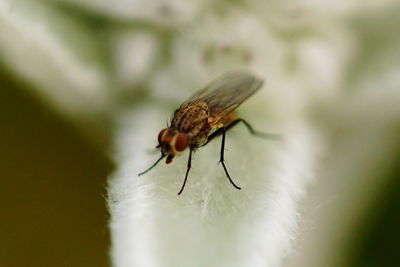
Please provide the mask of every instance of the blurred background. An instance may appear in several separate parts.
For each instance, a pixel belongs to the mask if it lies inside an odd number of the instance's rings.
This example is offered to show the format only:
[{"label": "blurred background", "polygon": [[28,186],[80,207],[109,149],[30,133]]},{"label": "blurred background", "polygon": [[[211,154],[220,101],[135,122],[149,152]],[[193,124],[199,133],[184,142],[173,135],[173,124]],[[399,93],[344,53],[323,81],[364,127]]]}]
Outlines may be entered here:
[{"label": "blurred background", "polygon": [[[129,108],[153,102],[168,106],[176,105],[195,87],[203,84],[222,70],[244,66],[271,75],[270,85],[280,90],[281,97],[300,99],[306,117],[323,141],[324,149],[307,196],[301,204],[302,222],[295,253],[285,260],[284,266],[400,266],[398,243],[400,236],[400,90],[400,3],[396,1],[291,1],[191,1],[116,1],[90,0],[24,1],[0,0],[0,173],[1,177],[0,266],[110,266],[109,251],[110,244],[106,198],[107,179],[118,163],[113,161],[116,126],[119,114]],[[282,111],[295,101],[286,98]],[[291,94],[285,93],[290,86]]]}]

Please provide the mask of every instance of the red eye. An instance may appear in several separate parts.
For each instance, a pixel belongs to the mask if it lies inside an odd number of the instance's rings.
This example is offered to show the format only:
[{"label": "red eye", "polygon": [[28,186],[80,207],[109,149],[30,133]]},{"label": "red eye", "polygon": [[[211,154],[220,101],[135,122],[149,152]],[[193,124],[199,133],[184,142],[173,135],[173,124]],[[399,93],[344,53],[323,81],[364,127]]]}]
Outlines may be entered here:
[{"label": "red eye", "polygon": [[186,134],[178,134],[177,138],[176,136],[175,146],[175,150],[180,152],[184,150],[188,145],[188,138]]},{"label": "red eye", "polygon": [[164,129],[163,129],[159,132],[158,139],[159,144],[161,144],[163,137],[168,129],[166,128]]}]

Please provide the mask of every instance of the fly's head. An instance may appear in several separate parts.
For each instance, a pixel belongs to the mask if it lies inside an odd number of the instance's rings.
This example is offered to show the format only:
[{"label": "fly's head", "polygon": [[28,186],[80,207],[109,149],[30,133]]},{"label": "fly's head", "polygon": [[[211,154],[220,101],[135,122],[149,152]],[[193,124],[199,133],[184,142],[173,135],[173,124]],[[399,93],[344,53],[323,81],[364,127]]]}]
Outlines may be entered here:
[{"label": "fly's head", "polygon": [[172,162],[173,157],[174,157],[184,151],[188,146],[188,138],[187,134],[179,132],[179,131],[172,129],[168,128],[164,128],[166,129],[161,130],[158,136],[158,140],[159,144],[158,144],[157,148],[160,148],[162,155],[166,155],[167,156],[166,163],[168,164]]}]

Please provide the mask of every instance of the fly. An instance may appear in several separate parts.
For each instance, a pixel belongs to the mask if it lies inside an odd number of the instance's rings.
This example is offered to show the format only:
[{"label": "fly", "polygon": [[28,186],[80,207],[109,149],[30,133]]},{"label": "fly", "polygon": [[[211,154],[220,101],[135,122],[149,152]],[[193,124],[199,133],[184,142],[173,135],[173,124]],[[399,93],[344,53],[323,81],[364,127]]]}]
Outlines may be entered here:
[{"label": "fly", "polygon": [[219,161],[222,165],[226,175],[233,187],[240,190],[242,188],[235,184],[229,174],[224,161],[224,153],[226,132],[240,122],[244,124],[252,135],[260,137],[277,139],[281,136],[274,134],[262,133],[254,130],[252,126],[242,118],[238,118],[235,109],[243,102],[260,89],[263,83],[263,81],[250,73],[241,71],[233,71],[225,74],[214,80],[183,103],[175,112],[170,124],[167,128],[161,130],[158,135],[158,144],[156,148],[160,149],[161,155],[157,161],[145,171],[139,174],[139,176],[145,174],[157,165],[162,159],[166,157],[166,164],[171,163],[174,158],[188,148],[189,150],[189,155],[185,177],[182,186],[178,193],[179,196],[185,187],[189,172],[191,168],[192,153],[197,149],[206,145],[216,137],[222,135],[220,157]]}]

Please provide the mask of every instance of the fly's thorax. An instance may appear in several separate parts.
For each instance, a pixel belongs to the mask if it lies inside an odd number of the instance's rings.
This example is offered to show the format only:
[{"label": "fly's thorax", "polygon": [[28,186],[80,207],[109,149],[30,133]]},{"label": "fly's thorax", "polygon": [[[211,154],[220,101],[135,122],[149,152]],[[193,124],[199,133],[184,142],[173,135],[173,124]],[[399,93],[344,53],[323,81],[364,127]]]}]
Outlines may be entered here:
[{"label": "fly's thorax", "polygon": [[189,143],[189,139],[187,135],[188,134],[182,133],[174,129],[168,128],[164,128],[166,129],[161,130],[158,136],[158,140],[161,150],[164,155],[175,156],[184,151],[187,147]]},{"label": "fly's thorax", "polygon": [[170,127],[177,129],[181,132],[186,133],[190,136],[196,136],[200,130],[204,127],[207,122],[207,119],[209,115],[209,108],[207,102],[196,102],[198,103],[189,104],[185,106],[180,108],[175,114]]}]

